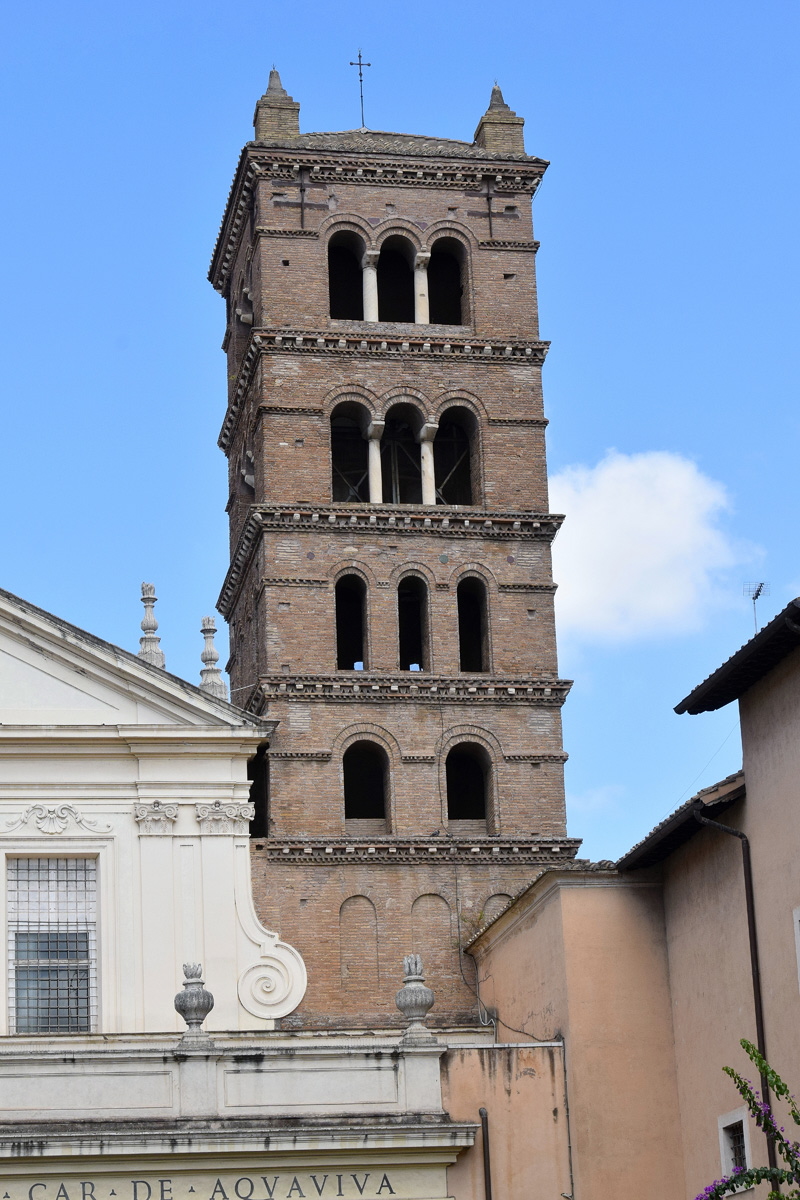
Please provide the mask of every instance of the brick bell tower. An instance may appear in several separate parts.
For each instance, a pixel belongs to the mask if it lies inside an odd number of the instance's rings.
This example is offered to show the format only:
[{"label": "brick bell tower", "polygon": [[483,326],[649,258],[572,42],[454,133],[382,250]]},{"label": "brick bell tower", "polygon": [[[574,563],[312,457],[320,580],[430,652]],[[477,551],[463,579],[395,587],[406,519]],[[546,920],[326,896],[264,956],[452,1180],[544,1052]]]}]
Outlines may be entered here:
[{"label": "brick bell tower", "polygon": [[437,998],[431,1021],[444,1026],[478,1020],[472,961],[460,951],[464,941],[545,865],[574,855],[579,844],[566,838],[560,710],[569,686],[557,675],[550,546],[561,519],[548,514],[541,370],[548,344],[539,340],[531,201],[548,163],[524,152],[522,125],[496,86],[472,142],[368,131],[299,133],[299,110],[274,71],[254,113],[255,137],[242,151],[209,275],[227,305],[228,406],[219,441],[229,460],[231,563],[218,606],[230,624],[232,698],[243,707],[281,722],[271,743],[252,765],[257,810],[252,843],[255,900],[265,923],[302,950],[310,974],[306,1001],[286,1024],[319,1027],[390,1026],[400,1021],[393,1002],[403,953],[420,952]]}]

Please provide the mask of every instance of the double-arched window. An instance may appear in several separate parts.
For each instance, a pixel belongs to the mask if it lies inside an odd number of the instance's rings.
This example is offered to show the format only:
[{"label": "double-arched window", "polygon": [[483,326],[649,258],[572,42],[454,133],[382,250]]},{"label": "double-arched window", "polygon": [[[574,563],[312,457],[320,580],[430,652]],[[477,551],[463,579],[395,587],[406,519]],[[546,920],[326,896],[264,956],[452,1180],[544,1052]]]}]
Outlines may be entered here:
[{"label": "double-arched window", "polygon": [[329,311],[332,319],[374,322],[461,325],[467,322],[464,285],[467,266],[466,250],[461,241],[451,236],[443,236],[434,240],[429,251],[418,250],[409,238],[400,233],[389,234],[382,242],[379,250],[368,250],[363,237],[353,230],[340,229],[333,233],[328,243]]}]

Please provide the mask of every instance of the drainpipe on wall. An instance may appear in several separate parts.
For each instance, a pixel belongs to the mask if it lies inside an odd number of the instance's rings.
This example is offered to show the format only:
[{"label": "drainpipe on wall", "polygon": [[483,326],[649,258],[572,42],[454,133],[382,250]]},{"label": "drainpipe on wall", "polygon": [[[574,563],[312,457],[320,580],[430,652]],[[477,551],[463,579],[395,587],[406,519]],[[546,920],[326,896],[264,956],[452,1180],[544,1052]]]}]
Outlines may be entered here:
[{"label": "drainpipe on wall", "polygon": [[486,1109],[482,1107],[478,1110],[481,1122],[485,1194],[485,1200],[492,1200],[492,1190],[490,1156],[489,1134],[488,1123],[488,1113]]},{"label": "drainpipe on wall", "polygon": [[[764,1027],[763,1004],[755,915],[754,894],[749,840],[743,832],[710,819],[702,814],[702,801],[693,808],[693,814],[697,822],[738,838],[741,843],[751,967],[753,998],[755,1014],[757,1049],[763,1058],[767,1059]],[[773,1138],[767,1134],[768,1163],[771,1168],[777,1168],[777,1156]],[[767,1078],[762,1074],[760,1078],[762,1097],[765,1103],[771,1106],[770,1088]]]}]

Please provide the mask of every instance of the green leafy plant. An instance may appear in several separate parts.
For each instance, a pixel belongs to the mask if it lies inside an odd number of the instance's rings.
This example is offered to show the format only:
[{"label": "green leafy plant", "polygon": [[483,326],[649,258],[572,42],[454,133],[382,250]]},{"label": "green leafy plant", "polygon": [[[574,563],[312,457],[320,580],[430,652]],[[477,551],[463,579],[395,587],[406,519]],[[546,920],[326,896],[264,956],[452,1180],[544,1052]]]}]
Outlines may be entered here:
[{"label": "green leafy plant", "polygon": [[[697,1196],[696,1200],[713,1200],[742,1191],[758,1183],[767,1182],[775,1184],[800,1184],[800,1142],[787,1138],[785,1128],[778,1125],[770,1105],[751,1081],[744,1078],[732,1068],[725,1066],[724,1071],[732,1078],[739,1093],[756,1123],[772,1140],[777,1154],[786,1165],[773,1167],[738,1168],[731,1174],[710,1184]],[[800,1127],[800,1110],[795,1099],[782,1079],[766,1061],[753,1044],[744,1039],[740,1043],[775,1097],[785,1101],[794,1124]],[[786,1193],[771,1190],[765,1200],[800,1200],[800,1186]]]}]

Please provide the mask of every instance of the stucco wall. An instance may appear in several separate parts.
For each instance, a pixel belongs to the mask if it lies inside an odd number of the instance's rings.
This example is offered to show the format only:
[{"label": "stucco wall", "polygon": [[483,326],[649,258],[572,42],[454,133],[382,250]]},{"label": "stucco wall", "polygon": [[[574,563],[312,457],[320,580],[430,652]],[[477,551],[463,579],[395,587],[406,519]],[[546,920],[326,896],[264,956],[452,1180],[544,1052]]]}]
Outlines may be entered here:
[{"label": "stucco wall", "polygon": [[[479,1122],[480,1107],[487,1109],[493,1195],[499,1198],[557,1197],[571,1192],[564,1092],[563,1052],[560,1046],[496,1046],[449,1050],[442,1062],[443,1107],[455,1121]],[[448,1194],[460,1200],[484,1200],[483,1141],[479,1130],[475,1145],[463,1151],[448,1169]]]},{"label": "stucco wall", "polygon": [[675,1076],[663,912],[657,881],[635,882],[614,873],[573,873],[546,876],[481,938],[475,948],[484,1003],[501,996],[499,1032],[503,1038],[518,1038],[507,1027],[516,1027],[544,1037],[565,1036],[575,1194],[582,1200],[642,1200],[683,1200],[682,1152]]}]

